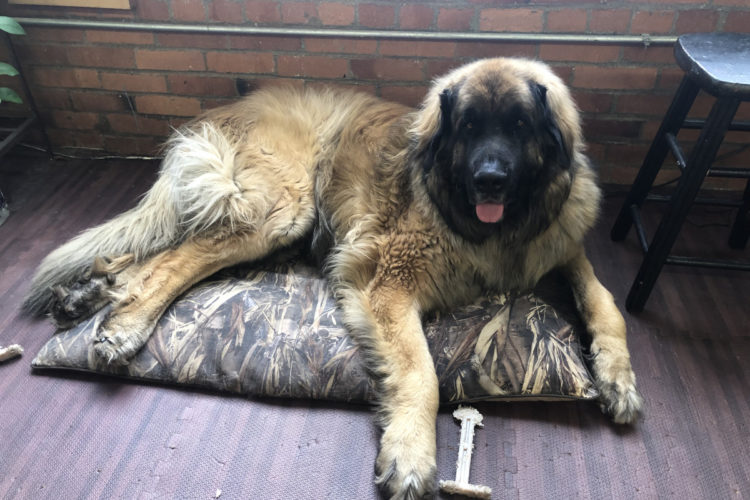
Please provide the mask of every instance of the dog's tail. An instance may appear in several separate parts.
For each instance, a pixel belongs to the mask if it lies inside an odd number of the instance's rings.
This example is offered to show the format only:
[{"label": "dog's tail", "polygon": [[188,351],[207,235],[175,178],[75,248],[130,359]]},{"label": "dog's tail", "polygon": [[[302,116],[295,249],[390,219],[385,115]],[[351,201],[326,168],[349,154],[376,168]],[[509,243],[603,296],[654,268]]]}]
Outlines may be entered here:
[{"label": "dog's tail", "polygon": [[169,140],[158,180],[135,207],[107,222],[87,230],[55,250],[41,262],[22,307],[27,314],[42,314],[48,310],[53,300],[53,286],[73,284],[85,275],[97,256],[114,258],[130,253],[137,262],[175,245],[192,235],[218,224],[232,225],[245,221],[247,209],[242,210],[241,191],[234,181],[234,165],[236,150],[219,130],[206,122],[196,127],[178,132]]}]

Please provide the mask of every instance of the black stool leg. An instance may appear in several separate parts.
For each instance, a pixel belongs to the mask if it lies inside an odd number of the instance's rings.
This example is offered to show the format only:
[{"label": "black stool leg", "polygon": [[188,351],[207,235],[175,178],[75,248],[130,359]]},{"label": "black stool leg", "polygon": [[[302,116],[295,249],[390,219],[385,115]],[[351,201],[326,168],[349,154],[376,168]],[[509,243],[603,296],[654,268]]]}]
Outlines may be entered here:
[{"label": "black stool leg", "polygon": [[729,244],[731,248],[738,249],[743,249],[746,247],[750,233],[750,218],[748,218],[750,210],[750,179],[746,185],[746,186],[743,196],[743,204],[739,209],[732,228],[729,239]]},{"label": "black stool leg", "polygon": [[627,298],[626,307],[629,311],[637,312],[642,310],[648,297],[665,262],[687,214],[714,159],[737,109],[740,101],[732,98],[719,98],[714,105],[697,142],[693,148],[675,192],[659,225]]},{"label": "black stool leg", "polygon": [[669,146],[666,137],[667,133],[677,134],[697,95],[699,87],[686,76],[682,80],[664,119],[653,141],[626,199],[622,206],[618,216],[611,231],[611,238],[616,241],[620,241],[625,238],[633,222],[630,208],[634,205],[640,208],[649,192],[669,150]]}]

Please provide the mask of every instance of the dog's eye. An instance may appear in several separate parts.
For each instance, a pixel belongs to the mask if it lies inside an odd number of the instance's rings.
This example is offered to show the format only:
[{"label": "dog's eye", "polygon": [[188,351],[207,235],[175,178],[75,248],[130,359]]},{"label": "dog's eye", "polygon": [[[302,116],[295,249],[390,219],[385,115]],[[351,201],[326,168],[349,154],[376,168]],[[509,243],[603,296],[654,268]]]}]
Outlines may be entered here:
[{"label": "dog's eye", "polygon": [[467,122],[465,125],[466,128],[469,129],[473,129],[474,126],[472,122]]},{"label": "dog's eye", "polygon": [[526,127],[526,123],[523,119],[519,119],[516,124],[516,128],[520,130]]}]

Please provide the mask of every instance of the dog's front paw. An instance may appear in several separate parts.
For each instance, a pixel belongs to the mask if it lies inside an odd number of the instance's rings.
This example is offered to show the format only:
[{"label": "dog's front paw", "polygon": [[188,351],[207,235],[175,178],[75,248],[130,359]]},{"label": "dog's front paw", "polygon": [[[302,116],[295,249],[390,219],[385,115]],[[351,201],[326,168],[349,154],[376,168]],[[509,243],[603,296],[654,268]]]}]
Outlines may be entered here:
[{"label": "dog's front paw", "polygon": [[394,440],[386,428],[381,443],[381,449],[376,461],[376,482],[383,490],[390,499],[407,500],[427,498],[432,498],[436,490],[436,467],[434,442],[420,444],[419,439],[411,440]]},{"label": "dog's front paw", "polygon": [[600,393],[599,400],[602,411],[609,415],[615,423],[622,424],[633,423],[641,413],[643,408],[643,399],[636,387],[636,379],[628,357],[601,350],[594,355],[594,369],[597,387]]}]

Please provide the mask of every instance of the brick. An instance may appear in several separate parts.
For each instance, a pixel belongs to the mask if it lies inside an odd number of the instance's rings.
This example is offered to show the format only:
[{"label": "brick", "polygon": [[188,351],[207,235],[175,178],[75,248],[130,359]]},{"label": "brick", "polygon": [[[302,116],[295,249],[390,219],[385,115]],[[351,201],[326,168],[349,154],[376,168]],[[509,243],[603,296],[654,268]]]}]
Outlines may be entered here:
[{"label": "brick", "polygon": [[208,110],[217,108],[231,104],[235,102],[235,100],[226,98],[204,98],[201,103],[203,112]]},{"label": "brick", "polygon": [[72,42],[84,42],[84,31],[77,29],[59,28],[61,29],[51,28],[27,27],[25,29],[29,40],[69,43]]},{"label": "brick", "polygon": [[318,20],[316,7],[314,3],[310,2],[284,2],[281,6],[281,19],[284,23],[291,24],[300,24],[317,23]]},{"label": "brick", "polygon": [[143,95],[136,97],[136,109],[139,113],[161,115],[184,116],[194,116],[200,113],[201,109],[200,102],[197,98],[187,97],[160,95]]},{"label": "brick", "polygon": [[681,69],[674,67],[669,68],[662,68],[659,77],[657,88],[660,89],[668,89],[673,91],[677,89],[678,86],[684,75],[684,73]]},{"label": "brick", "polygon": [[281,76],[335,78],[346,78],[349,72],[347,59],[339,58],[319,56],[295,56],[279,55],[277,61],[277,73]]},{"label": "brick", "polygon": [[702,10],[696,10],[680,11],[675,25],[675,29],[678,34],[698,32],[712,32],[716,30],[718,24],[719,12],[714,10]]},{"label": "brick", "polygon": [[166,92],[166,81],[163,75],[150,74],[142,72],[134,73],[125,73],[101,72],[101,87],[105,89],[124,91],[143,92],[152,92],[157,93],[162,92]]},{"label": "brick", "polygon": [[587,11],[580,9],[563,9],[565,10],[551,11],[547,13],[547,23],[546,32],[578,32],[582,33],[586,31],[587,25]]},{"label": "brick", "polygon": [[550,66],[553,72],[564,82],[569,86],[571,82],[573,77],[573,67],[569,65],[551,64]]},{"label": "brick", "polygon": [[657,68],[625,67],[607,67],[585,66],[578,66],[575,68],[574,81],[574,86],[580,88],[603,89],[652,89],[656,81]]},{"label": "brick", "polygon": [[716,6],[726,6],[747,7],[747,0],[713,0],[712,4]]},{"label": "brick", "polygon": [[[686,5],[691,4],[704,4],[708,3],[704,0],[670,0],[663,2],[659,3],[678,4]],[[654,4],[653,0],[636,0],[632,3],[642,3],[650,5]]]},{"label": "brick", "polygon": [[170,19],[169,6],[166,0],[150,0],[148,1],[142,1],[134,2],[136,14],[137,18],[144,20],[166,21]]},{"label": "brick", "polygon": [[171,3],[174,20],[186,22],[201,22],[206,21],[206,12],[202,0],[172,0]]},{"label": "brick", "polygon": [[[605,157],[607,162],[619,165],[628,165],[638,170],[648,149],[648,145],[644,144],[637,144],[629,143],[627,144],[607,144]],[[632,171],[633,178],[637,174],[637,170]],[[666,175],[667,179],[674,177],[673,172],[672,175]]]},{"label": "brick", "polygon": [[617,118],[607,119],[586,118],[583,123],[584,135],[591,140],[595,141],[605,139],[624,140],[637,139],[640,135],[642,120],[625,120],[618,116]]},{"label": "brick", "polygon": [[549,61],[563,61],[599,63],[604,62],[613,62],[618,60],[620,53],[620,47],[614,45],[608,46],[569,44],[545,44],[540,46],[539,52],[539,56],[542,60]]},{"label": "brick", "polygon": [[641,136],[640,138],[648,141],[652,141],[656,134],[661,124],[662,118],[660,116],[658,120],[653,119],[644,121],[642,127]]},{"label": "brick", "polygon": [[43,109],[72,109],[70,102],[68,90],[64,89],[44,88],[35,88],[33,91],[34,100],[38,108]]},{"label": "brick", "polygon": [[[745,101],[740,103],[739,107],[735,115],[735,120],[739,120],[746,121],[750,120],[750,101]],[[750,164],[750,162],[747,163]]]},{"label": "brick", "polygon": [[438,29],[449,31],[471,31],[472,23],[474,16],[474,9],[450,8],[440,8],[438,14],[437,25]]},{"label": "brick", "polygon": [[132,134],[166,136],[170,134],[170,122],[167,120],[134,115],[129,113],[111,113],[106,116],[106,120],[110,128],[113,132],[125,134]]},{"label": "brick", "polygon": [[746,139],[747,139],[746,132],[728,132],[717,157],[716,164],[719,165],[736,167],[750,164],[750,152],[746,148],[747,144]]},{"label": "brick", "polygon": [[206,68],[202,52],[195,50],[148,50],[144,49],[136,51],[136,64],[139,69],[176,70],[185,70],[198,71],[205,70]]},{"label": "brick", "polygon": [[390,40],[384,40],[380,42],[380,55],[386,55],[432,57],[451,57],[455,54],[456,46],[455,42],[431,41],[412,41]]},{"label": "brick", "polygon": [[417,107],[422,101],[429,87],[419,85],[421,86],[382,86],[380,90],[381,97],[385,99],[412,107]]},{"label": "brick", "polygon": [[69,46],[56,44],[52,45],[31,43],[25,42],[16,44],[16,50],[19,61],[34,61],[35,64],[50,65],[65,65],[68,61],[67,57],[70,50],[74,50],[78,48]]},{"label": "brick", "polygon": [[150,45],[154,43],[154,35],[148,32],[134,31],[121,31],[98,30],[86,30],[86,40],[91,43],[120,44],[143,45]]},{"label": "brick", "polygon": [[220,77],[198,76],[192,74],[182,75],[173,75],[168,75],[169,90],[173,94],[196,96],[237,96],[237,91],[234,79],[229,77]]},{"label": "brick", "polygon": [[514,32],[541,32],[543,28],[543,11],[535,9],[517,8],[502,9],[494,8],[484,9],[480,12],[479,23],[479,31]]},{"label": "brick", "polygon": [[671,11],[639,11],[634,14],[631,25],[630,32],[636,34],[646,33],[653,34],[662,34],[671,32],[675,17],[675,13]]},{"label": "brick", "polygon": [[357,39],[335,38],[308,38],[304,40],[305,51],[315,53],[332,53],[365,54],[374,54],[377,49],[377,41],[372,39]]},{"label": "brick", "polygon": [[532,44],[524,44],[506,43],[498,42],[494,43],[484,42],[456,42],[456,57],[463,57],[473,58],[484,57],[496,57],[500,56],[523,57],[534,58],[537,54],[537,46]]},{"label": "brick", "polygon": [[672,95],[666,94],[643,93],[641,94],[628,94],[620,95],[617,101],[616,112],[626,114],[633,114],[649,116],[663,117],[672,99]]},{"label": "brick", "polygon": [[157,45],[161,47],[174,47],[182,49],[187,47],[195,49],[225,49],[229,47],[229,40],[226,35],[206,34],[193,34],[171,33],[159,33]]},{"label": "brick", "polygon": [[71,102],[74,110],[81,111],[94,111],[98,112],[105,111],[120,111],[129,110],[129,106],[123,96],[115,93],[96,93],[89,91],[71,91],[70,96]]},{"label": "brick", "polygon": [[229,37],[229,44],[230,48],[235,49],[269,51],[297,51],[301,49],[302,45],[301,39],[296,37],[264,36],[252,36],[238,35]]},{"label": "brick", "polygon": [[431,60],[424,61],[424,67],[425,79],[430,80],[446,74],[461,65],[461,62],[454,59],[435,59]]},{"label": "brick", "polygon": [[353,24],[355,17],[355,9],[353,5],[331,2],[322,2],[317,5],[318,18],[323,25],[330,26],[345,26]]},{"label": "brick", "polygon": [[96,128],[100,122],[100,116],[98,113],[88,112],[80,112],[60,110],[58,111],[52,111],[50,114],[52,124],[58,128],[76,130],[90,130]]},{"label": "brick", "polygon": [[249,74],[266,73],[272,73],[274,70],[274,61],[273,54],[267,53],[231,52],[206,52],[207,69],[211,71],[226,73],[245,73]]},{"label": "brick", "polygon": [[69,63],[75,66],[112,68],[133,68],[135,64],[134,52],[132,48],[112,47],[95,47],[88,46],[84,47],[67,47],[67,56]]},{"label": "brick", "polygon": [[283,86],[301,89],[305,87],[306,81],[301,79],[293,78],[288,78],[276,76],[266,78],[258,77],[254,77],[251,79],[238,79],[238,86],[241,81],[245,82],[245,85],[250,88],[240,93],[243,95],[247,95],[255,90],[263,88]]},{"label": "brick", "polygon": [[243,20],[242,9],[242,5],[233,0],[213,0],[208,7],[208,16],[210,20],[233,24],[238,24]]},{"label": "brick", "polygon": [[692,105],[688,116],[692,118],[706,118],[716,101],[714,97],[701,90]]},{"label": "brick", "polygon": [[725,22],[723,30],[727,32],[750,33],[750,11],[733,11],[728,13]]},{"label": "brick", "polygon": [[369,84],[363,84],[359,82],[350,81],[345,83],[340,80],[334,82],[310,80],[295,80],[298,82],[304,82],[303,87],[309,89],[321,89],[321,90],[333,88],[368,94],[374,96],[376,95],[376,89],[375,85]]},{"label": "brick", "polygon": [[434,9],[430,6],[417,3],[410,3],[401,6],[399,14],[399,25],[402,29],[417,30],[427,30],[433,25],[434,15]]},{"label": "brick", "polygon": [[602,10],[592,10],[590,15],[589,30],[593,33],[627,33],[633,11],[625,9],[620,9],[614,10],[604,9]]},{"label": "brick", "polygon": [[104,137],[104,149],[108,152],[118,154],[131,155],[154,156],[158,155],[161,149],[163,138],[153,137],[122,137],[117,136],[113,137]]},{"label": "brick", "polygon": [[[589,158],[598,166],[603,164],[604,159],[606,150],[605,146],[600,144],[590,142],[586,144],[586,153]],[[604,181],[606,174],[602,172],[603,168],[599,168],[598,175],[600,181]]]},{"label": "brick", "polygon": [[31,80],[40,86],[57,87],[84,88],[100,88],[99,72],[92,69],[70,68],[66,69],[41,68],[32,69],[32,76]]},{"label": "brick", "polygon": [[661,64],[666,63],[672,63],[675,61],[672,47],[653,46],[646,47],[642,46],[631,46],[623,48],[623,60],[628,62],[651,63]]},{"label": "brick", "polygon": [[93,134],[89,131],[84,132],[68,129],[59,129],[47,127],[46,132],[55,149],[64,148],[82,148],[98,150],[102,150],[104,142],[102,134]]},{"label": "brick", "polygon": [[259,24],[266,24],[281,23],[281,14],[278,2],[268,1],[252,1],[245,1],[245,16],[247,21]]},{"label": "brick", "polygon": [[637,167],[633,165],[627,165],[625,166],[612,164],[614,163],[605,159],[604,153],[602,153],[601,157],[596,160],[599,165],[603,165],[599,174],[600,181],[605,184],[624,186],[630,186],[632,183],[637,173]]},{"label": "brick", "polygon": [[612,93],[606,92],[594,92],[577,90],[572,92],[574,100],[580,110],[584,113],[606,113],[610,111],[612,107],[613,99]]},{"label": "brick", "polygon": [[420,81],[424,79],[422,61],[417,59],[359,59],[350,62],[353,73],[356,79],[373,80],[406,81]]},{"label": "brick", "polygon": [[359,24],[362,26],[373,28],[384,28],[393,27],[395,22],[395,8],[390,5],[368,4],[360,4],[358,8]]}]

